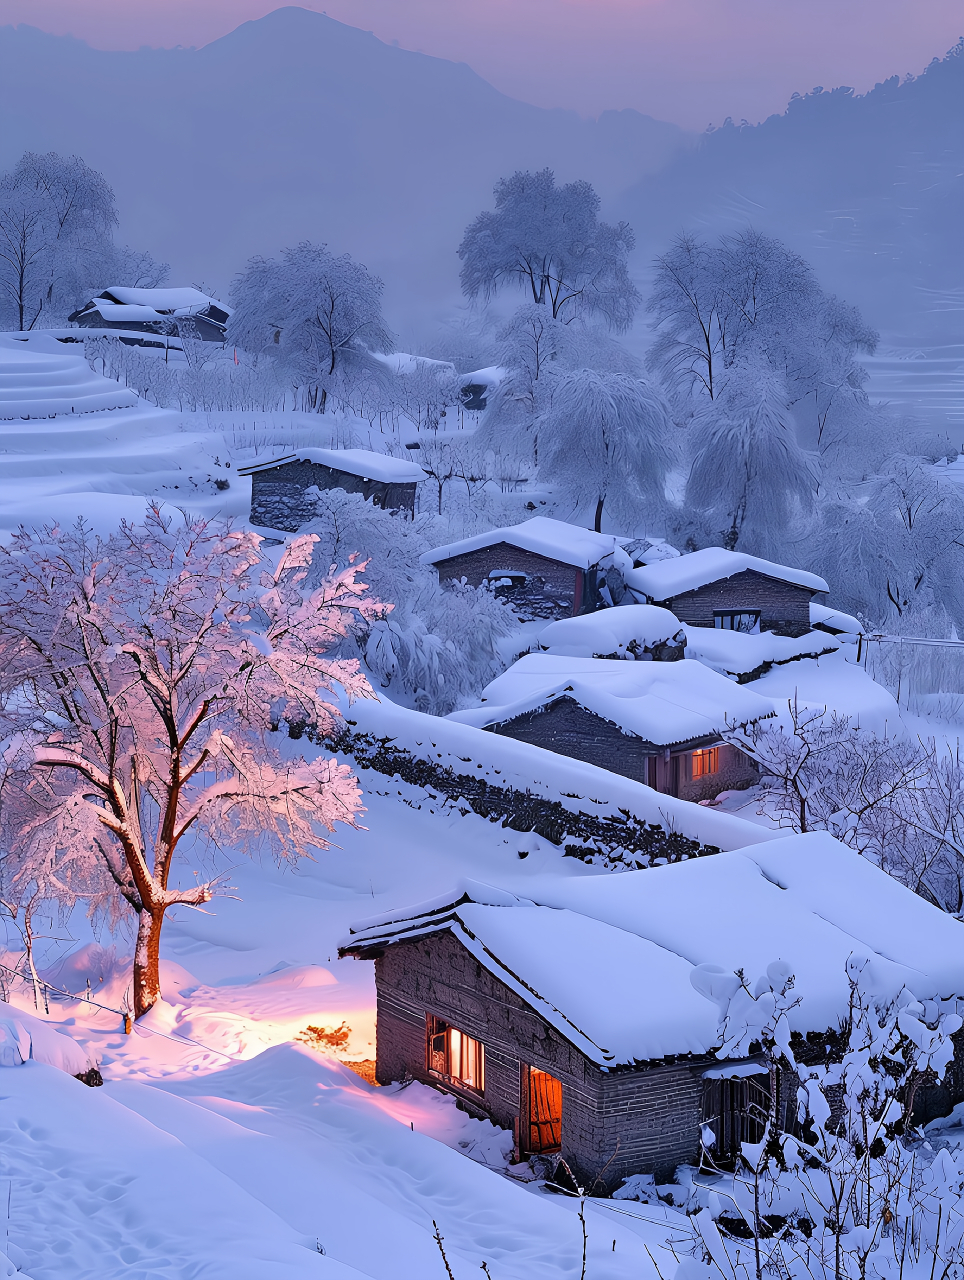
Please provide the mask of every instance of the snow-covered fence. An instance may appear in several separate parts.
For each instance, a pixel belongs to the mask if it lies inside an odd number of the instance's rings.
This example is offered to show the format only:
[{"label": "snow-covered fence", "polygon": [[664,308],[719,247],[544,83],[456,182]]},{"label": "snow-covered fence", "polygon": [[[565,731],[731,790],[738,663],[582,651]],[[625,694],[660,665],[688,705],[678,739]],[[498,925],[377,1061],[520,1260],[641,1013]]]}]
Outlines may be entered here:
[{"label": "snow-covered fence", "polygon": [[871,677],[890,691],[901,706],[913,712],[947,720],[960,720],[964,711],[964,641],[921,637],[875,634],[862,636],[860,640],[860,655],[864,668]]},{"label": "snow-covered fence", "polygon": [[381,700],[356,702],[346,714],[345,728],[329,745],[352,758],[359,770],[373,770],[425,789],[429,802],[480,815],[512,831],[537,833],[570,856],[612,867],[641,868],[677,862],[759,843],[780,836],[744,820],[665,795],[604,769],[447,719],[412,711]]}]

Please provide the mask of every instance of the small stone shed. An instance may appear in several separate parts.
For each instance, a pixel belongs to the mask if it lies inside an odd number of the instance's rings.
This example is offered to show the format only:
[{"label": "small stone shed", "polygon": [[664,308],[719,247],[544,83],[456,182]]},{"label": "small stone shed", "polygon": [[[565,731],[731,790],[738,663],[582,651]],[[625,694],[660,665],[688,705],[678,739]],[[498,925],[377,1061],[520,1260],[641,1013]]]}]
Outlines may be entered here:
[{"label": "small stone shed", "polygon": [[783,566],[746,554],[713,547],[632,569],[626,575],[626,583],[640,602],[663,605],[687,625],[756,633],[770,631],[783,636],[802,636],[811,629],[810,603],[814,595],[828,592],[828,584],[816,574]]},{"label": "small stone shed", "polygon": [[[918,999],[956,998],[964,991],[964,953],[959,942],[960,924],[822,832],[765,841],[746,849],[636,872],[532,879],[531,897],[468,881],[443,897],[357,924],[339,954],[374,960],[377,1001],[377,1079],[382,1084],[411,1077],[455,1095],[467,1109],[515,1132],[519,1155],[559,1153],[593,1194],[605,1193],[636,1172],[667,1180],[680,1163],[699,1163],[701,1126],[713,1130],[719,1156],[759,1137],[749,1103],[769,1097],[769,1082],[753,1059],[721,1064],[714,1055],[719,1042],[717,1006],[697,993],[690,976],[698,964],[743,970],[752,984],[775,958],[789,963],[801,1002],[789,1012],[794,1053],[800,1062],[825,1061],[848,1007],[847,961],[856,954],[868,957],[877,989],[895,995],[905,987]],[[964,1095],[964,1060],[959,1050],[942,1084],[917,1094],[916,1120],[947,1114]],[[793,1108],[794,1080],[781,1081],[780,1109]]]},{"label": "small stone shed", "polygon": [[474,587],[489,582],[499,596],[507,600],[523,620],[568,618],[614,604],[612,592],[617,580],[622,591],[623,573],[633,565],[614,535],[602,534],[552,518],[536,516],[519,524],[495,529],[436,549],[422,556],[422,562],[436,566],[441,582],[465,579]]},{"label": "small stone shed", "polygon": [[526,655],[484,689],[482,706],[452,713],[450,719],[502,734],[606,769],[685,800],[696,801],[713,798],[723,790],[751,786],[759,779],[756,765],[742,752],[721,740],[725,728],[745,725],[774,715],[774,703],[697,662],[685,659],[669,663],[570,657],[543,653]]},{"label": "small stone shed", "polygon": [[294,532],[317,514],[308,492],[313,487],[323,490],[336,488],[361,495],[378,507],[413,518],[417,484],[426,478],[422,469],[409,461],[362,449],[339,450],[308,448],[295,453],[261,459],[238,468],[238,475],[251,475],[252,487],[250,522],[257,526]]}]

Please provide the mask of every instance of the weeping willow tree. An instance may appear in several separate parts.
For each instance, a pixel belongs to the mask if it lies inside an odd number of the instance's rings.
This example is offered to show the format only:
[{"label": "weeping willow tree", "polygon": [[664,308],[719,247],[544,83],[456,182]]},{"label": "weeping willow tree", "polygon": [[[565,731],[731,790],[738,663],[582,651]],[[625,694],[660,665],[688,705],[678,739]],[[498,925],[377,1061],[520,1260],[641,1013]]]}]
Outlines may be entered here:
[{"label": "weeping willow tree", "polygon": [[650,526],[661,521],[666,508],[665,481],[671,462],[671,422],[663,399],[648,383],[628,375],[580,369],[554,376],[549,401],[536,420],[540,452],[539,475],[554,486],[559,497],[577,510],[594,511],[594,528],[600,532],[604,510],[626,531],[631,531],[644,519]]},{"label": "weeping willow tree", "polygon": [[730,369],[713,402],[702,409],[693,422],[694,455],[685,491],[687,505],[703,512],[706,525],[718,533],[724,546],[732,550],[741,545],[762,553],[785,543],[786,535],[795,516],[807,513],[812,507],[817,481],[811,460],[799,445],[781,381],[764,364],[746,363]]}]

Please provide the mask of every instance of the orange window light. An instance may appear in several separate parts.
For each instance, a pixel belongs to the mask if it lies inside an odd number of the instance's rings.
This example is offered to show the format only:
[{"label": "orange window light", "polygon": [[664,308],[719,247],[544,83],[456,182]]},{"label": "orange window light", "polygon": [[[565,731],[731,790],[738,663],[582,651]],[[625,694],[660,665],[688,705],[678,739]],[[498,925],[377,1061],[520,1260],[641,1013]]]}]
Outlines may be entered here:
[{"label": "orange window light", "polygon": [[696,778],[714,774],[719,771],[719,746],[695,750],[692,754],[692,776]]}]

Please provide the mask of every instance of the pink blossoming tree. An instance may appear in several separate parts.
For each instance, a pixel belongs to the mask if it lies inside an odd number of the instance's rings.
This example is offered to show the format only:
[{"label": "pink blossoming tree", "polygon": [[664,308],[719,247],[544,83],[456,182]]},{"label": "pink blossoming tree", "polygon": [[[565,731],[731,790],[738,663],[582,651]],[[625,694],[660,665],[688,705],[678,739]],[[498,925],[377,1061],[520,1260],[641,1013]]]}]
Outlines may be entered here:
[{"label": "pink blossoming tree", "polygon": [[138,916],[133,975],[134,1016],[142,1016],[159,999],[159,945],[164,914],[174,904],[198,905],[210,900],[218,881],[171,885],[175,859],[207,843],[294,860],[328,844],[322,834],[339,822],[357,826],[361,792],[351,770],[331,759],[295,757],[284,731],[285,723],[314,725],[323,734],[337,724],[336,687],[351,699],[373,695],[356,663],[324,656],[355,624],[381,617],[390,607],[368,597],[360,563],[330,574],[316,591],[303,590],[315,537],[294,538],[274,567],[261,555],[258,536],[200,519],[169,520],[152,507],[141,526],[126,525],[105,541],[83,527],[18,533],[0,552],[0,721],[5,739],[0,817],[10,878],[33,893],[38,885],[67,907],[81,900],[116,921],[128,906]]}]

